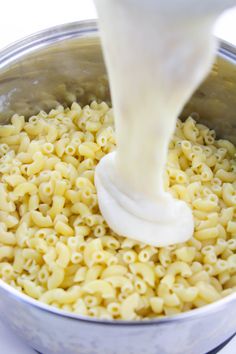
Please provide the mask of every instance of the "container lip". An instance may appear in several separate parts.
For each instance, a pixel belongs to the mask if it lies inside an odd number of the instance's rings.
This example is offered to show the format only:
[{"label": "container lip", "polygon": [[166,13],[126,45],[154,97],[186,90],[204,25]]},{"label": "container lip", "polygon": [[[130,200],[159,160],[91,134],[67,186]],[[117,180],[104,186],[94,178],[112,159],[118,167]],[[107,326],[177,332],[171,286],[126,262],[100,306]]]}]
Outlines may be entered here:
[{"label": "container lip", "polygon": [[208,305],[179,314],[171,316],[166,316],[162,318],[151,319],[145,320],[114,320],[98,319],[73,313],[71,313],[58,309],[34,299],[23,293],[17,290],[0,279],[0,287],[7,292],[7,296],[12,298],[18,302],[22,302],[25,304],[42,311],[56,316],[66,318],[77,321],[85,322],[89,324],[107,325],[120,326],[140,326],[167,325],[170,323],[175,324],[180,323],[197,318],[203,318],[208,316],[212,313],[222,310],[227,306],[227,307],[231,305],[236,304],[236,293],[231,294],[222,299]]},{"label": "container lip", "polygon": [[[45,47],[49,45],[67,39],[71,39],[85,36],[96,36],[99,32],[97,19],[90,19],[86,20],[78,21],[62,24],[44,29],[35,33],[18,40],[0,50],[0,69],[4,68],[4,67],[30,52],[37,50],[38,48]],[[219,55],[232,60],[236,63],[236,46],[224,40],[218,38],[220,45],[218,51]]]},{"label": "container lip", "polygon": [[[4,282],[0,278],[0,288],[7,292],[7,295],[15,299],[16,301],[21,302],[53,315],[61,317],[65,317],[69,319],[93,324],[115,326],[136,326],[159,325],[182,322],[197,317],[204,317],[218,310],[220,310],[236,301],[236,292],[220,300],[206,306],[183,313],[169,317],[168,316],[151,320],[128,321],[118,320],[110,320],[96,319],[76,314],[66,312],[40,302],[20,292]],[[10,45],[1,50],[0,51],[0,70],[26,54],[35,50],[66,39],[71,39],[85,36],[96,36],[98,33],[97,21],[93,19],[90,20],[80,21],[64,24],[46,29],[29,36]],[[224,41],[220,40],[219,54],[225,58],[236,62],[236,47]]]},{"label": "container lip", "polygon": [[87,19],[89,20],[78,21],[59,25],[48,28],[25,37],[24,38],[14,42],[0,50],[0,69],[4,68],[4,67],[27,54],[35,51],[40,48],[46,47],[51,44],[62,41],[67,39],[71,39],[85,36],[96,36],[98,33],[98,28],[96,19]]},{"label": "container lip", "polygon": [[218,53],[222,56],[228,60],[233,61],[235,64],[236,62],[236,45],[234,45],[224,40],[220,39],[219,38],[220,47],[219,45]]}]

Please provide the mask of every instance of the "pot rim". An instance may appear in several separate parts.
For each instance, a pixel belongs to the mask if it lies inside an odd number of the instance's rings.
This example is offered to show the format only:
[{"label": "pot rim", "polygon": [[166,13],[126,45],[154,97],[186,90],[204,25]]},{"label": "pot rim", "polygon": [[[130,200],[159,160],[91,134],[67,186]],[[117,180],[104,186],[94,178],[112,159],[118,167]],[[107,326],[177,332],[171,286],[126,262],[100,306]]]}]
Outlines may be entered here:
[{"label": "pot rim", "polygon": [[98,28],[96,19],[92,20],[86,20],[67,23],[47,28],[16,41],[0,50],[0,70],[12,63],[28,54],[55,43],[73,39],[80,37],[92,37],[97,36],[98,32]]},{"label": "pot rim", "polygon": [[[160,325],[172,323],[177,323],[192,319],[196,317],[205,317],[217,311],[223,310],[226,307],[236,302],[236,293],[227,296],[213,303],[197,309],[190,310],[180,314],[147,320],[128,321],[124,320],[112,320],[98,319],[86,316],[71,313],[58,309],[34,299],[23,293],[17,290],[0,279],[0,290],[2,289],[12,298],[17,301],[56,316],[63,317],[73,320],[94,324],[114,326],[135,326]],[[4,69],[29,53],[39,50],[57,42],[74,39],[80,37],[98,37],[98,28],[96,19],[91,19],[58,25],[41,31],[23,38],[0,50],[0,70]],[[232,62],[236,65],[236,46],[220,39],[220,46],[218,51],[218,55]]]},{"label": "pot rim", "polygon": [[236,304],[236,293],[230,294],[224,298],[202,307],[184,312],[176,315],[144,320],[112,320],[95,318],[81,315],[74,313],[67,312],[56,308],[34,299],[27,295],[17,290],[0,279],[0,291],[2,289],[7,292],[7,296],[9,296],[16,301],[24,303],[24,304],[50,314],[60,317],[67,318],[73,320],[80,321],[92,324],[106,325],[123,326],[135,326],[160,325],[172,323],[181,323],[185,321],[191,320],[195,318],[202,318],[207,317],[213,313],[223,310],[226,307],[231,305]]},{"label": "pot rim", "polygon": [[[77,21],[69,23],[62,24],[44,29],[14,42],[4,48],[0,49],[0,70],[9,64],[10,64],[19,58],[27,54],[36,50],[50,45],[51,44],[65,40],[83,37],[86,33],[86,37],[90,37],[97,36],[99,32],[98,27],[98,23],[97,19],[89,19],[87,20]],[[218,54],[225,57],[229,60],[231,59],[236,64],[236,46],[224,40],[218,38],[220,45],[219,44]]]}]

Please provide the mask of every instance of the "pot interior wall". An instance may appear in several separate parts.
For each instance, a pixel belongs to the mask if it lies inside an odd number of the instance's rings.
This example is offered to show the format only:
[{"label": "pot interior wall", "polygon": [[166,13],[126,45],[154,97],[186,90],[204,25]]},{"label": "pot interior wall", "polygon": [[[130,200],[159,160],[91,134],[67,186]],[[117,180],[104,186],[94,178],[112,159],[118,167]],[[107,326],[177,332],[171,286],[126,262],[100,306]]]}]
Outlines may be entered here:
[{"label": "pot interior wall", "polygon": [[[0,120],[1,124],[7,123],[14,112],[28,117],[39,112],[40,109],[48,110],[60,103],[64,105],[70,105],[75,99],[82,104],[87,104],[94,99],[110,101],[108,82],[102,54],[100,42],[97,36],[81,37],[57,41],[47,46],[38,46],[27,52],[18,58],[11,59],[5,64],[0,62]],[[195,93],[184,109],[182,115],[183,120],[194,111],[199,113],[199,120],[217,131],[218,136],[229,139],[236,144],[236,61],[226,55],[219,54],[209,76]]]}]

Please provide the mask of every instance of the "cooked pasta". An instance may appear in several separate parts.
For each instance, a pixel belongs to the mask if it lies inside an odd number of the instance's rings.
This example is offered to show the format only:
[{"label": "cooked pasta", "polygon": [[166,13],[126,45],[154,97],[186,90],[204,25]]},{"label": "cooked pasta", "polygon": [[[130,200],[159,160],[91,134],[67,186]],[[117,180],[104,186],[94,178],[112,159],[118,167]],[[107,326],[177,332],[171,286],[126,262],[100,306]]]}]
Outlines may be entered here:
[{"label": "cooked pasta", "polygon": [[164,182],[166,189],[176,198],[184,200],[193,210],[195,225],[194,233],[188,242],[167,247],[157,248],[117,235],[108,227],[99,210],[94,179],[94,169],[101,158],[116,148],[112,111],[105,102],[100,103],[94,102],[82,108],[78,103],[73,103],[70,109],[59,106],[48,113],[42,111],[25,122],[24,117],[14,115],[10,124],[0,127],[0,278],[17,289],[38,300],[63,310],[83,315],[109,319],[133,320],[169,316],[206,305],[230,294],[236,290],[236,147],[228,141],[215,139],[215,133],[190,117],[184,123],[178,120],[175,133],[170,143]]}]

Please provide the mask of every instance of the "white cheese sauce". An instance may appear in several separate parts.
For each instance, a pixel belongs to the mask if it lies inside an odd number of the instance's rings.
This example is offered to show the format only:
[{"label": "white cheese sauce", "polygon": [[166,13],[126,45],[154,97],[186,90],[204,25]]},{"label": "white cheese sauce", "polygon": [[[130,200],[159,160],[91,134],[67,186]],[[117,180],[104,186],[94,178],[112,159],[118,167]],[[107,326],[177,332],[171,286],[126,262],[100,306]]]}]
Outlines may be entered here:
[{"label": "white cheese sauce", "polygon": [[215,20],[223,9],[234,4],[234,1],[207,0],[200,2],[189,0],[96,0],[105,59],[109,76],[111,93],[114,110],[117,146],[117,150],[103,157],[95,170],[95,181],[100,209],[109,226],[118,234],[155,246],[165,246],[186,241],[193,235],[194,224],[191,210],[185,202],[177,200],[164,190],[163,175],[167,158],[168,145],[175,128],[176,120],[184,105],[210,69],[216,49],[216,41],[212,33]]}]

